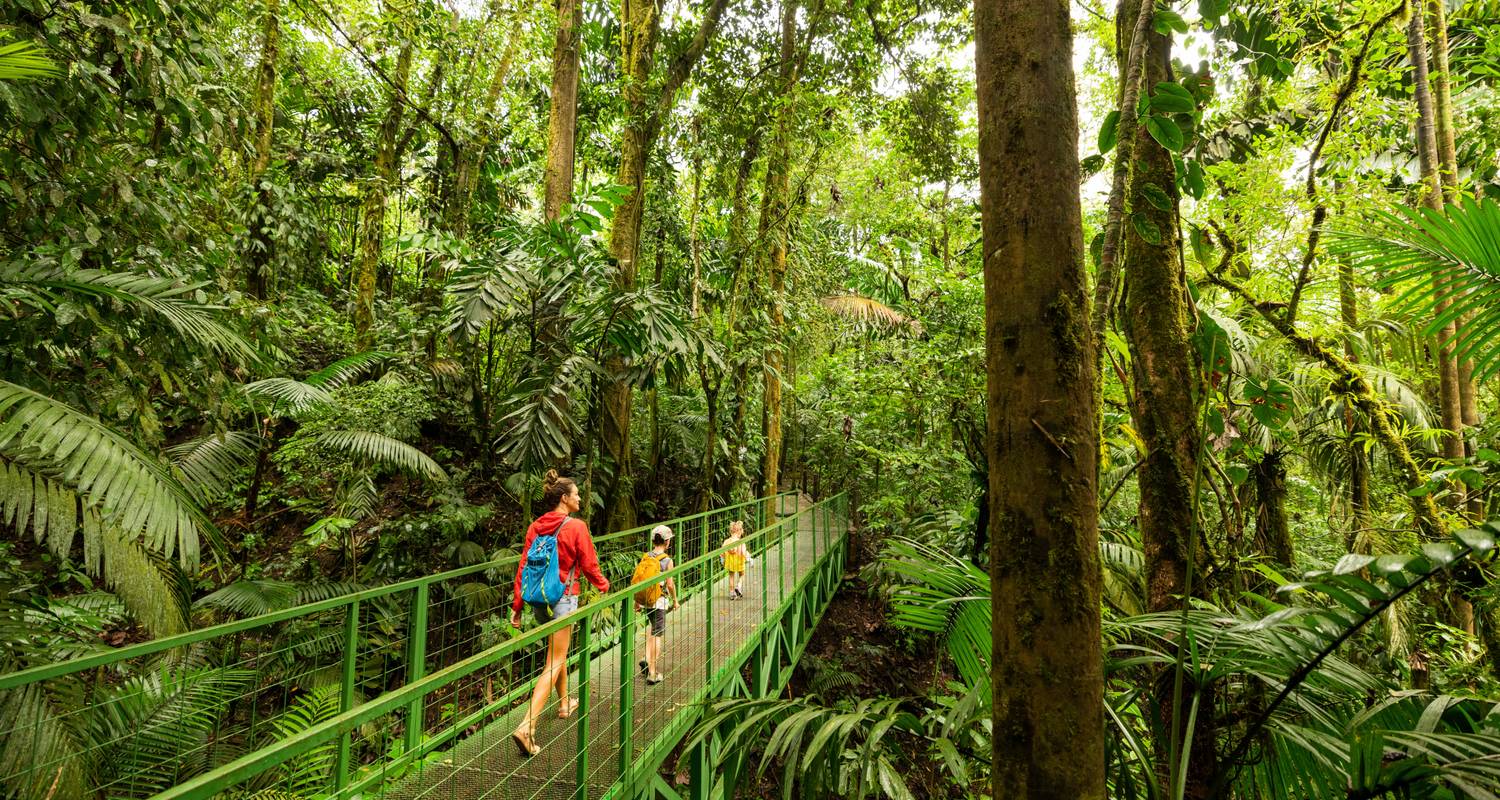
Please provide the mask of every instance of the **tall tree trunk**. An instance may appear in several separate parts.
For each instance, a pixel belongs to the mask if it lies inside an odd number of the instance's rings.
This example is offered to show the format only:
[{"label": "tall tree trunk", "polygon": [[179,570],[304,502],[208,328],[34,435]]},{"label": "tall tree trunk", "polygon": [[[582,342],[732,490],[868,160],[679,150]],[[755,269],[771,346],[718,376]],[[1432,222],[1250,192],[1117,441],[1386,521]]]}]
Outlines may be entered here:
[{"label": "tall tree trunk", "polygon": [[[1427,0],[1433,36],[1432,68],[1435,109],[1435,132],[1439,161],[1439,173],[1445,201],[1450,205],[1460,200],[1451,91],[1451,75],[1449,67],[1446,6],[1443,0]],[[1474,365],[1470,359],[1457,360],[1457,385],[1459,397],[1459,421],[1463,429],[1475,426],[1480,423]],[[1468,513],[1473,520],[1481,519],[1484,512],[1482,500],[1476,496],[1470,498]],[[1455,326],[1454,334],[1461,336],[1471,317],[1465,313]],[[1466,455],[1472,455],[1471,448],[1465,448]]]},{"label": "tall tree trunk", "polygon": [[[1146,450],[1140,471],[1140,525],[1147,565],[1150,609],[1157,611],[1180,607],[1188,567],[1189,535],[1195,528],[1192,488],[1199,437],[1194,398],[1196,378],[1190,341],[1191,315],[1185,283],[1176,251],[1176,185],[1171,154],[1139,126],[1134,144],[1135,162],[1127,192],[1133,217],[1143,222],[1126,226],[1122,264],[1125,284],[1122,322],[1133,353],[1131,376],[1136,390],[1131,401],[1131,413]],[[1170,79],[1170,39],[1153,31],[1148,33],[1143,82],[1147,87]],[[1116,19],[1133,20],[1142,0],[1122,0]],[[1148,199],[1147,192],[1164,192],[1172,201],[1170,209],[1160,210]],[[1142,238],[1141,228],[1156,231],[1153,242]],[[1198,566],[1205,554],[1197,553]]]},{"label": "tall tree trunk", "polygon": [[[622,0],[621,17],[622,62],[622,94],[625,110],[617,184],[631,189],[611,220],[610,248],[616,262],[616,287],[622,293],[634,291],[637,276],[644,197],[645,166],[651,147],[646,92],[652,69],[660,19],[657,0]],[[613,353],[605,360],[606,380],[601,401],[602,421],[600,445],[606,480],[603,518],[607,530],[620,530],[634,526],[633,484],[631,479],[630,430],[632,410],[632,388],[622,376],[628,367],[622,354]]]},{"label": "tall tree trunk", "polygon": [[[258,208],[269,208],[271,194],[261,184],[261,179],[271,163],[279,46],[279,12],[280,0],[265,0],[261,44],[254,101],[255,130],[254,153],[248,176],[250,186],[256,195]],[[274,243],[265,231],[265,220],[252,214],[251,235],[257,244],[251,249],[247,291],[253,298],[264,300],[269,294],[274,278],[271,272],[271,255]]]},{"label": "tall tree trunk", "polygon": [[[1371,509],[1370,492],[1370,466],[1367,450],[1357,436],[1361,429],[1356,416],[1354,404],[1345,402],[1344,422],[1349,452],[1349,497],[1352,527],[1348,545],[1353,552],[1357,541],[1369,526]],[[1358,363],[1357,353],[1353,341],[1353,333],[1358,325],[1358,311],[1353,264],[1346,259],[1339,264],[1340,313],[1345,332],[1345,356],[1350,363]]]},{"label": "tall tree trunk", "polygon": [[1268,556],[1283,569],[1293,566],[1295,556],[1286,507],[1286,478],[1285,455],[1282,451],[1272,450],[1254,464],[1253,474],[1256,494],[1256,511],[1255,534],[1257,552]]},{"label": "tall tree trunk", "polygon": [[[621,292],[634,291],[638,269],[641,223],[644,208],[646,167],[663,120],[670,113],[677,91],[689,76],[714,35],[728,0],[712,0],[692,41],[669,67],[654,106],[648,101],[647,88],[651,78],[660,23],[659,0],[622,0],[622,67],[625,116],[617,184],[631,188],[611,221],[610,247],[617,264],[616,283]],[[607,357],[602,412],[601,447],[605,458],[613,464],[613,474],[605,494],[604,518],[610,530],[633,527],[635,518],[631,469],[629,430],[632,410],[632,388],[623,377],[627,366],[621,353]]]},{"label": "tall tree trunk", "polygon": [[1105,797],[1098,539],[1096,470],[1098,432],[1088,294],[1083,259],[1071,34],[1068,0],[976,0],[974,8],[987,365],[987,418],[993,630],[991,673],[993,700],[992,797],[1099,800]]},{"label": "tall tree trunk", "polygon": [[[1172,153],[1160,145],[1143,126],[1136,129],[1128,194],[1132,221],[1123,232],[1123,326],[1134,355],[1130,365],[1134,392],[1130,399],[1131,416],[1145,447],[1137,479],[1140,493],[1139,524],[1146,563],[1148,609],[1154,612],[1181,608],[1187,596],[1204,596],[1206,554],[1198,544],[1194,486],[1200,437],[1195,398],[1197,356],[1190,340],[1193,314],[1178,252],[1177,191]],[[1189,798],[1206,797],[1215,771],[1213,714],[1201,714],[1193,728],[1184,795]],[[1141,80],[1148,88],[1171,79],[1170,38],[1153,30],[1147,33]],[[1161,731],[1171,730],[1173,709],[1173,685],[1163,680],[1156,696]],[[1121,0],[1117,12],[1117,24],[1123,26],[1137,20],[1143,0]],[[1152,201],[1164,194],[1170,201],[1164,210]],[[1169,760],[1158,765],[1169,776]]]},{"label": "tall tree trunk", "polygon": [[734,357],[739,336],[740,306],[747,301],[741,296],[748,250],[749,187],[755,163],[759,155],[762,129],[757,127],[748,134],[737,171],[731,200],[728,243],[733,272],[733,278],[727,305],[727,327],[730,333],[725,362],[734,363],[730,391],[733,412],[727,432],[727,443],[733,462],[718,484],[716,493],[730,504],[744,467],[740,453],[746,443],[746,422],[748,410],[748,362]]},{"label": "tall tree trunk", "polygon": [[762,493],[769,498],[778,492],[782,444],[782,370],[784,337],[784,312],[783,307],[790,229],[790,201],[791,138],[795,119],[795,95],[798,73],[796,63],[797,1],[785,0],[782,10],[780,58],[780,105],[773,132],[762,203],[760,227],[762,241],[766,242],[765,271],[769,277],[769,310],[771,333],[764,352],[763,371],[763,408],[765,449],[761,477]]},{"label": "tall tree trunk", "polygon": [[[1419,9],[1415,8],[1407,27],[1408,50],[1413,69],[1413,89],[1418,112],[1416,141],[1423,186],[1423,202],[1431,209],[1442,211],[1444,194],[1439,175],[1439,157],[1436,133],[1436,112],[1430,87],[1424,17]],[[1442,427],[1447,433],[1441,441],[1444,458],[1457,459],[1463,458],[1462,418],[1458,366],[1450,344],[1454,334],[1454,326],[1450,323],[1443,328],[1438,337],[1438,359],[1440,383],[1440,404]],[[1441,314],[1448,306],[1446,299],[1440,299],[1438,309]],[[1437,288],[1440,295],[1446,294],[1446,287],[1440,283]],[[1456,484],[1452,490],[1457,497],[1462,490]]]},{"label": "tall tree trunk", "polygon": [[549,113],[547,158],[544,171],[544,190],[543,211],[545,220],[554,221],[560,217],[562,208],[570,201],[573,183],[579,61],[579,31],[582,26],[582,0],[557,0],[557,16],[558,24],[554,48],[550,108]]},{"label": "tall tree trunk", "polygon": [[375,296],[383,244],[385,214],[390,190],[398,174],[398,137],[405,108],[404,100],[412,58],[412,44],[408,41],[402,43],[391,79],[393,84],[387,91],[387,109],[378,130],[372,178],[366,184],[362,201],[362,224],[360,250],[355,270],[356,296],[354,319],[356,346],[361,350],[369,350],[373,344],[372,328]]}]

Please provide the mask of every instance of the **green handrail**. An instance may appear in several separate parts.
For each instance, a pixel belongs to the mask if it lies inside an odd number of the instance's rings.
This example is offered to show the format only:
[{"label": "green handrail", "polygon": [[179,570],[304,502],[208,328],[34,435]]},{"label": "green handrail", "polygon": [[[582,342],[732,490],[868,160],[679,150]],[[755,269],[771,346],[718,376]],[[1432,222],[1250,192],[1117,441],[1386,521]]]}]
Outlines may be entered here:
[{"label": "green handrail", "polygon": [[[558,631],[581,622],[586,629],[591,618],[617,605],[628,608],[636,591],[695,571],[726,553],[731,547],[722,545],[668,570],[645,583],[619,588],[601,596],[566,618],[554,620],[396,689],[391,690],[260,750],[256,750],[216,769],[200,775],[157,796],[157,800],[184,800],[206,798],[331,742],[344,738],[361,726],[384,715],[420,704],[421,699],[482,669],[539,642]],[[778,542],[785,537],[787,522],[774,519],[743,540],[745,544],[759,544],[776,533]],[[793,521],[807,514],[816,515],[842,507],[843,494],[821,501],[793,515]],[[585,632],[579,644],[594,653],[599,647]],[[617,633],[628,631],[633,624],[632,615],[626,613]],[[347,788],[354,791],[380,778],[375,774]],[[739,507],[733,506],[683,518],[689,520]],[[811,573],[794,584],[800,592],[811,578]],[[830,557],[833,548],[826,548],[818,562]],[[622,671],[631,668],[632,660],[622,660]],[[780,595],[783,607],[792,601],[784,594]],[[622,636],[622,644],[633,642],[633,637]],[[795,493],[789,492],[775,496],[779,499]],[[644,526],[624,533],[650,529]],[[621,659],[631,659],[628,650]],[[761,549],[763,555],[769,548],[769,544]],[[587,681],[586,670],[580,677]]]},{"label": "green handrail", "polygon": [[[346,594],[277,611],[215,625],[176,635],[54,663],[0,675],[0,691],[18,688],[33,683],[78,673],[126,660],[155,654],[221,637],[249,631],[316,613],[328,611],[422,587],[519,563],[518,555]],[[596,544],[610,543],[647,533],[657,524],[682,525],[698,519],[766,502],[766,498],[757,498],[737,504],[595,537]],[[775,495],[776,500],[795,495],[794,491]]]}]

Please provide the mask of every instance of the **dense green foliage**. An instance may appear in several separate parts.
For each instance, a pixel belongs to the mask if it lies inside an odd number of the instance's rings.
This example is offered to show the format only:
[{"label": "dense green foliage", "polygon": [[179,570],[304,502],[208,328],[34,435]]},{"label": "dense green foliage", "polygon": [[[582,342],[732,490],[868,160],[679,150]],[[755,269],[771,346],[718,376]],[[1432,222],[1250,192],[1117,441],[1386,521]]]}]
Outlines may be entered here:
[{"label": "dense green foliage", "polygon": [[[642,521],[747,500],[764,488],[767,442],[782,439],[780,488],[855,496],[871,596],[890,624],[875,635],[934,669],[924,696],[874,698],[846,663],[809,666],[810,697],[714,707],[707,719],[778,764],[781,789],[810,796],[979,797],[987,788],[990,638],[984,322],[971,9],[953,0],[805,4],[794,18],[797,81],[782,80],[781,3],[729,0],[716,34],[676,95],[657,97],[712,4],[665,2],[647,96],[666,112],[646,161],[637,281],[622,289],[607,233],[630,190],[615,184],[628,117],[618,4],[584,2],[574,198],[555,221],[541,215],[556,16],[548,3],[320,0],[15,0],[0,11],[0,672],[486,560],[518,547],[548,467],[575,475],[594,513],[619,474]],[[1191,598],[1164,612],[1147,584],[1154,552],[1142,539],[1140,469],[1152,452],[1135,417],[1137,351],[1120,320],[1129,283],[1102,295],[1100,518],[1109,783],[1113,797],[1493,797],[1500,785],[1500,594],[1493,579],[1500,455],[1495,386],[1500,359],[1500,9],[1486,0],[1446,0],[1444,37],[1454,148],[1449,205],[1424,208],[1416,89],[1403,26],[1430,3],[1312,0],[1160,2],[1150,24],[1172,40],[1173,78],[1147,87],[1123,121],[1114,8],[1073,2],[1085,229],[1097,270],[1109,230],[1110,168],[1134,125],[1172,155],[1173,186],[1145,185],[1139,195],[1177,224],[1167,231],[1136,207],[1116,221],[1141,242],[1170,245],[1189,290],[1194,449]],[[186,755],[253,677],[190,658],[113,676],[111,710],[80,718],[81,697],[25,689],[0,696],[0,716],[30,721],[48,752],[91,752],[54,777],[70,792],[133,769],[161,788],[207,767]],[[277,707],[272,730],[287,733],[332,715],[327,631],[297,631],[277,670],[304,671],[309,691]],[[628,470],[602,450],[604,397],[614,385],[632,387]],[[1460,426],[1442,408],[1445,325],[1474,378]],[[281,785],[311,795],[328,776],[330,754],[320,750],[287,767]],[[1208,790],[1187,778],[1195,725],[1209,731]],[[508,576],[489,575],[465,589],[471,609],[497,607]],[[790,248],[784,291],[775,288],[771,251],[784,222]],[[27,757],[16,736],[0,736],[0,777]],[[118,741],[149,715],[169,741]],[[360,298],[361,251],[377,253],[373,297]],[[13,781],[0,797],[47,797],[43,787]],[[763,401],[769,375],[787,386],[784,408]],[[902,777],[928,761],[942,765],[923,786]],[[779,179],[789,188],[784,209],[767,200]]]}]

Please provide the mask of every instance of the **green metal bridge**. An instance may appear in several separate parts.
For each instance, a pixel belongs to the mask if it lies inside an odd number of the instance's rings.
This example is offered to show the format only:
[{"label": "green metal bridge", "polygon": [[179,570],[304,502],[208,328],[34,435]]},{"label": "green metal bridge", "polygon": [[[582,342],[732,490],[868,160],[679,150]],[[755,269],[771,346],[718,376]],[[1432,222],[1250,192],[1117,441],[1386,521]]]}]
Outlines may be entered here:
[{"label": "green metal bridge", "polygon": [[[595,538],[612,591],[586,595],[577,615],[517,632],[508,625],[510,587],[519,556],[312,602],[183,634],[0,675],[0,799],[23,800],[250,798],[257,800],[368,798],[451,800],[558,798],[716,798],[732,796],[741,760],[721,752],[716,736],[678,753],[708,701],[779,694],[842,578],[847,552],[848,510],[844,494],[816,502],[787,493],[674,520],[676,566],[655,580],[676,579],[682,606],[669,615],[661,665],[665,682],[647,686],[637,665],[646,621],[634,612],[629,576],[648,541],[650,525]],[[545,656],[546,638],[566,624],[574,626],[568,686],[579,707],[569,719],[557,718],[556,697],[536,726],[540,754],[524,758],[510,737],[521,718]],[[721,561],[729,522],[743,519],[753,559],[741,599],[730,600]],[[675,773],[689,780],[664,780],[660,772],[675,752]]]}]

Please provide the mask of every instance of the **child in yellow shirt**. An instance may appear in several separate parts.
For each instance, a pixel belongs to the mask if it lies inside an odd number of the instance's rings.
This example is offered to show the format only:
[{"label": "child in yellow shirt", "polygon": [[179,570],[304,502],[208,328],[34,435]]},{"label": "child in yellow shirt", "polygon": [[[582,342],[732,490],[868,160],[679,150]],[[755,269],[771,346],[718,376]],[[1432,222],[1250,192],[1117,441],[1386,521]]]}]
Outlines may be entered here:
[{"label": "child in yellow shirt", "polygon": [[743,531],[743,521],[732,521],[729,527],[729,536],[723,545],[731,548],[722,555],[723,564],[729,577],[730,590],[729,599],[733,600],[743,598],[743,593],[740,587],[746,567],[748,551],[742,541]]}]

